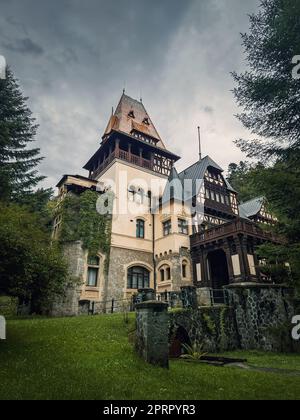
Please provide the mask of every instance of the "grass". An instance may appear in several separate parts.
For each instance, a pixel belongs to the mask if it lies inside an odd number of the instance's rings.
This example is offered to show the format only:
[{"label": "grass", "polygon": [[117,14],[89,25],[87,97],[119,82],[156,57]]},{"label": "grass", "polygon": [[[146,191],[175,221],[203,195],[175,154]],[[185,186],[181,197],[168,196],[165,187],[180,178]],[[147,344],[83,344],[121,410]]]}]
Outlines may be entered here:
[{"label": "grass", "polygon": [[[192,364],[181,361],[170,362],[170,369],[166,370],[146,364],[135,353],[128,340],[128,332],[121,315],[52,319],[39,318],[8,321],[7,341],[0,341],[0,399],[96,399],[104,400],[159,399],[163,400],[202,399],[300,399],[300,377],[268,372],[247,371],[238,369],[216,367],[200,364]],[[236,352],[229,355],[249,358],[250,363],[266,367],[291,368],[300,371],[300,355],[275,355],[263,353]],[[131,315],[131,325],[132,329],[133,319]]]}]

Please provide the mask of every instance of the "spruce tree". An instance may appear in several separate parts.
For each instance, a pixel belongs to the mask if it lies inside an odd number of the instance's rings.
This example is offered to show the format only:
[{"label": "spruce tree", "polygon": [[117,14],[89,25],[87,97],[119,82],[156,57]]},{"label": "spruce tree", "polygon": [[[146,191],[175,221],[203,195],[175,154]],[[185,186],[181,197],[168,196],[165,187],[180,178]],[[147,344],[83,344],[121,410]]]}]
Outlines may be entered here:
[{"label": "spruce tree", "polygon": [[34,188],[44,177],[39,175],[36,168],[42,159],[39,148],[30,148],[30,143],[34,141],[36,133],[38,127],[27,104],[27,98],[23,96],[18,83],[14,77],[12,72],[8,67],[7,72],[6,79],[0,79],[0,199],[7,200],[21,201],[32,192]]},{"label": "spruce tree", "polygon": [[242,41],[248,66],[248,70],[241,74],[232,73],[236,84],[234,94],[238,104],[243,110],[238,117],[245,127],[258,137],[256,141],[250,140],[239,140],[238,144],[249,156],[266,160],[284,156],[287,150],[300,148],[300,80],[294,77],[293,71],[295,67],[294,58],[300,55],[300,0],[261,0],[259,12],[250,16],[250,32],[242,35]]},{"label": "spruce tree", "polygon": [[266,257],[274,274],[274,270],[280,269],[279,279],[283,280],[282,269],[287,261],[291,263],[293,279],[298,283],[300,292],[300,190],[300,171],[299,167],[300,151],[300,80],[295,75],[295,57],[300,55],[300,0],[261,0],[260,10],[255,14],[250,16],[250,32],[242,35],[242,39],[248,65],[248,70],[242,74],[232,73],[236,84],[234,92],[237,102],[242,110],[238,117],[245,127],[258,137],[256,141],[242,139],[237,141],[238,146],[250,157],[268,164],[264,167],[258,168],[251,174],[254,184],[267,198],[274,213],[280,219],[276,229],[286,239],[286,243],[281,246],[266,245],[260,249],[260,255]]}]

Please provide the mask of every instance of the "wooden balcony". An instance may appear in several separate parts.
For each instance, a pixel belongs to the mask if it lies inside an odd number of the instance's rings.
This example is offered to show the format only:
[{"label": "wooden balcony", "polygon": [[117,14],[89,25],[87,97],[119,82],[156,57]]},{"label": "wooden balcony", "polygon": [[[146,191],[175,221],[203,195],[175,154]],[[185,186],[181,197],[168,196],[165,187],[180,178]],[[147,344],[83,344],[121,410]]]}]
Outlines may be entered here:
[{"label": "wooden balcony", "polygon": [[264,241],[269,241],[273,242],[278,243],[282,242],[282,239],[278,237],[271,232],[268,232],[259,227],[257,224],[238,218],[235,221],[218,226],[214,228],[209,229],[201,233],[197,233],[191,236],[191,247],[194,247],[217,241],[223,238],[233,237],[238,235],[242,235],[251,236],[260,239]]},{"label": "wooden balcony", "polygon": [[[170,169],[162,166],[155,165],[153,160],[149,160],[137,155],[121,149],[116,149],[109,154],[109,155],[94,171],[90,172],[90,178],[95,179],[110,165],[113,160],[118,159],[126,162],[143,168],[151,171],[161,173],[168,176]],[[167,174],[167,169],[169,170]]]},{"label": "wooden balcony", "polygon": [[113,160],[118,159],[122,160],[147,169],[152,170],[152,168],[151,161],[130,153],[126,151],[120,150],[118,151],[113,151],[99,166],[96,170],[92,172],[90,176],[94,179],[98,177]]}]

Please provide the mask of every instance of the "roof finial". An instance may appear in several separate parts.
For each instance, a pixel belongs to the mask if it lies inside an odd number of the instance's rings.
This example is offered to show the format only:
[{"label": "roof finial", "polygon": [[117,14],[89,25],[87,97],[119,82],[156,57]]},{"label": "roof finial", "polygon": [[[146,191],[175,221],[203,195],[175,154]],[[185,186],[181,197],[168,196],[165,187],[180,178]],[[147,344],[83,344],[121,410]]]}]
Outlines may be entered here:
[{"label": "roof finial", "polygon": [[199,125],[198,127],[198,132],[199,148],[199,161],[203,160],[202,159],[202,154],[201,139],[201,130]]}]

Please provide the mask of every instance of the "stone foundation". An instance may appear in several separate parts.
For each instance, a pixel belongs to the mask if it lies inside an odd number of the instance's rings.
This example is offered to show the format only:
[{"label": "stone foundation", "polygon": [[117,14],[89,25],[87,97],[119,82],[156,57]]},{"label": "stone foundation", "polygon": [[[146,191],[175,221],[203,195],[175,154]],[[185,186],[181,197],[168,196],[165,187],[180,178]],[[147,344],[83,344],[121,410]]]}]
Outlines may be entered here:
[{"label": "stone foundation", "polygon": [[231,308],[224,306],[219,306],[217,307],[211,307],[195,309],[188,309],[176,310],[169,314],[169,322],[170,326],[169,331],[169,341],[171,348],[173,340],[174,340],[179,329],[184,330],[191,344],[196,343],[200,347],[203,352],[217,353],[218,352],[236,350],[239,346],[238,336],[235,325],[235,317],[234,312]]},{"label": "stone foundation", "polygon": [[256,349],[270,351],[295,351],[295,343],[291,338],[291,321],[295,311],[293,296],[293,290],[286,287],[272,285],[239,284],[227,286],[229,300],[229,304],[235,311],[235,317],[238,336],[239,336],[240,348],[245,349]]}]

